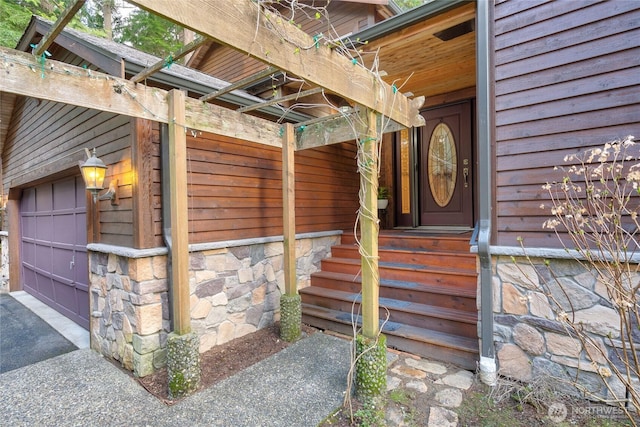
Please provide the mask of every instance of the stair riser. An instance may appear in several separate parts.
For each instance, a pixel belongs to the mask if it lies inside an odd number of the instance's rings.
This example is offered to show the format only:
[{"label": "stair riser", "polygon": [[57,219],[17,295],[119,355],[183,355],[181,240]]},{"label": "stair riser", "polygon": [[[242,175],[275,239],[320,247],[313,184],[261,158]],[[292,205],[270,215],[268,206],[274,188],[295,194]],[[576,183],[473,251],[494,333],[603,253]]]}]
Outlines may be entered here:
[{"label": "stair riser", "polygon": [[[425,314],[412,312],[404,312],[399,308],[393,308],[389,307],[389,321],[432,330],[464,337],[473,338],[477,337],[477,328],[475,323],[471,324],[453,319],[446,319],[430,316]],[[307,304],[348,313],[361,313],[360,303],[353,304],[349,301],[330,299],[315,295],[310,295],[302,293],[302,303]],[[383,303],[382,301],[379,315],[381,319],[386,319],[387,315],[387,311],[382,307]]]},{"label": "stair riser", "polygon": [[[385,332],[387,339],[387,347],[417,355],[428,359],[437,360],[448,362],[469,370],[475,370],[477,367],[477,361],[478,357],[477,353],[467,352],[462,350],[439,346],[434,344],[421,342],[401,337]],[[352,325],[335,322],[329,320],[307,315],[303,312],[302,319],[304,323],[317,328],[329,330],[352,336],[353,330]]]},{"label": "stair riser", "polygon": [[[386,287],[382,282],[379,289],[380,297],[389,298],[405,301],[472,312],[477,312],[476,300],[473,298],[455,295],[457,288],[451,288],[451,294],[447,294],[430,292],[425,288],[420,288],[418,284],[414,284],[416,288],[410,289],[406,289],[391,287]],[[361,290],[361,282],[348,282],[320,276],[312,275],[311,282],[313,286],[323,287],[329,289],[344,291],[358,294]]]},{"label": "stair riser", "polygon": [[[425,237],[410,235],[401,236],[380,234],[378,240],[378,246],[387,246],[401,248],[425,249],[451,251],[469,252],[469,237]],[[346,233],[341,236],[341,244],[355,244],[356,242],[353,233]]]},{"label": "stair riser", "polygon": [[[380,265],[379,270],[380,277],[384,279],[415,282],[418,283],[447,286],[460,287],[466,289],[475,289],[477,278],[472,275],[462,275],[454,273],[442,272],[435,272],[427,270],[416,270],[396,268]],[[330,258],[322,261],[321,270],[354,275],[354,277],[361,272],[360,266],[355,264],[348,264],[337,261],[334,259]]]},{"label": "stair riser", "polygon": [[[405,251],[380,250],[379,255],[381,262],[389,262],[436,267],[451,267],[451,260],[455,260],[455,268],[467,270],[471,272],[476,272],[476,259],[474,255],[458,254],[426,253],[412,253]],[[338,246],[332,248],[332,256],[337,258],[360,259],[360,255],[356,246]]]}]

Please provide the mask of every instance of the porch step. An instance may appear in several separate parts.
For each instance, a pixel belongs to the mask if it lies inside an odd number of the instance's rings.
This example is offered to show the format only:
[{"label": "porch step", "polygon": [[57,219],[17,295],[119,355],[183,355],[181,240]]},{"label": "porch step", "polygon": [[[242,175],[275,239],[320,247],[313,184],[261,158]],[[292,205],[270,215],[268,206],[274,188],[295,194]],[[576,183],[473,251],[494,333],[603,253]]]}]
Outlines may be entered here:
[{"label": "porch step", "polygon": [[[405,281],[410,281],[419,283],[464,288],[475,287],[477,280],[477,274],[468,270],[455,267],[444,267],[396,262],[386,262],[381,258],[379,262],[379,272],[381,278]],[[321,271],[330,271],[356,275],[361,271],[360,259],[338,258],[332,257],[321,261]],[[456,265],[456,259],[451,256],[450,261],[451,265]]]},{"label": "porch step", "polygon": [[[469,240],[472,233],[451,236],[449,235],[441,235],[435,236],[424,233],[409,231],[402,232],[381,230],[379,234],[378,242],[379,246],[409,249],[439,250],[442,251],[452,251],[460,253],[469,253]],[[341,239],[341,245],[352,245],[356,244],[356,238],[352,231],[342,234]]]},{"label": "porch step", "polygon": [[[440,332],[472,338],[477,337],[477,313],[400,300],[391,298],[381,297],[379,301],[381,319],[386,318],[388,309],[390,321]],[[314,286],[299,290],[303,302],[316,306],[348,313],[360,313],[361,294],[348,292]]]},{"label": "porch step", "polygon": [[[392,298],[400,300],[472,312],[477,312],[476,299],[476,290],[463,288],[396,280],[382,278],[380,282],[379,295],[383,298]],[[340,290],[358,294],[361,290],[361,276],[329,271],[321,271],[314,274],[312,280],[314,286],[330,289]]]},{"label": "porch step", "polygon": [[[473,370],[477,369],[478,351],[478,343],[477,339],[463,337],[426,329],[391,321],[385,323],[381,321],[382,332],[386,335],[388,347],[394,348],[405,351],[427,358],[450,362],[463,368]],[[360,326],[362,317],[339,311],[302,303],[302,321],[320,328],[331,330],[348,335],[353,335],[353,323]]]},{"label": "porch step", "polygon": [[[386,307],[389,311],[389,321],[383,325],[389,346],[425,357],[454,363],[469,369],[476,369],[479,345],[477,328],[478,312],[476,301],[477,284],[476,257],[468,252],[470,235],[429,235],[421,233],[413,234],[396,230],[381,232],[379,238],[379,262],[380,284],[379,288],[380,318],[386,319]],[[361,259],[352,233],[344,233],[341,244],[332,247],[332,257],[322,261],[321,270],[311,275],[311,286],[300,290],[303,310],[303,321],[313,326],[351,335],[353,331],[352,316],[359,326],[362,319],[358,315],[361,287]]]},{"label": "porch step", "polygon": [[[451,257],[455,258],[456,262],[456,268],[462,270],[467,270],[474,274],[476,270],[476,258],[475,254],[458,252],[451,250],[440,249],[408,248],[401,248],[393,246],[379,246],[379,254],[380,258],[387,262],[392,262],[425,265],[436,267],[450,267]],[[360,259],[360,254],[356,244],[341,244],[331,248],[332,256],[337,258]]]}]

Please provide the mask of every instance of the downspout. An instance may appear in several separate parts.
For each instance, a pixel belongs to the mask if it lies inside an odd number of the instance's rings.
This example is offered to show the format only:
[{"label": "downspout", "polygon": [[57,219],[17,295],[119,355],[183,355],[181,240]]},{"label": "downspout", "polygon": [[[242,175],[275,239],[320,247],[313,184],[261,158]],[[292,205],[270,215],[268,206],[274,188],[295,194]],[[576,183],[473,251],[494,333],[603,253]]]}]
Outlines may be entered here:
[{"label": "downspout", "polygon": [[[172,226],[171,217],[171,207],[170,198],[166,195],[170,194],[169,165],[169,147],[168,124],[164,123],[160,123],[161,166],[162,208],[161,213],[162,221],[163,239],[168,251],[167,256],[167,268],[166,277],[170,279],[172,276],[172,247],[171,230]],[[169,318],[174,319],[172,304],[168,304],[169,308]],[[169,296],[171,302],[173,299],[173,286],[169,286]]]},{"label": "downspout", "polygon": [[478,163],[479,211],[478,253],[480,264],[480,316],[481,320],[480,339],[481,343],[480,366],[480,377],[483,382],[490,385],[495,385],[497,378],[497,369],[493,339],[493,301],[491,256],[490,249],[492,209],[492,152],[491,148],[494,105],[493,100],[493,54],[491,49],[492,25],[491,5],[489,0],[479,0],[477,3],[476,32],[477,82]]}]

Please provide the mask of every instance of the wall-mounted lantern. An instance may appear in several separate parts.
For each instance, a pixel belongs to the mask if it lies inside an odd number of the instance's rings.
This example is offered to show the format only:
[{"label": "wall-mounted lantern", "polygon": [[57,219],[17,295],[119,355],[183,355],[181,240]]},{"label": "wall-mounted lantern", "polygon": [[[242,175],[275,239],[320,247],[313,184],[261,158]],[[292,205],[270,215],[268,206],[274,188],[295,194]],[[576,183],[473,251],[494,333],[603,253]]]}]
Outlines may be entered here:
[{"label": "wall-mounted lantern", "polygon": [[92,192],[94,204],[99,200],[111,200],[111,204],[113,205],[117,204],[117,180],[113,180],[110,184],[109,189],[105,194],[98,196],[99,192],[104,188],[104,183],[107,167],[101,159],[96,156],[96,151],[94,147],[92,154],[85,148],[88,159],[80,165],[80,167],[85,184],[86,190]]}]

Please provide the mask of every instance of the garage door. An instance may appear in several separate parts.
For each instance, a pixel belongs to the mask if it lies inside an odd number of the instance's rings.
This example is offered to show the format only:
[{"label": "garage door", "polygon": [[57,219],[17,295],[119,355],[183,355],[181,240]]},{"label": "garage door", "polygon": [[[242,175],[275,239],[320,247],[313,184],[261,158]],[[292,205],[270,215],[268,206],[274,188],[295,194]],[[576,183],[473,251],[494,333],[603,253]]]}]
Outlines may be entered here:
[{"label": "garage door", "polygon": [[24,189],[20,204],[21,220],[22,272],[23,289],[88,330],[89,324],[88,267],[86,247],[87,242],[86,209],[86,191],[81,177],[75,177]]}]

